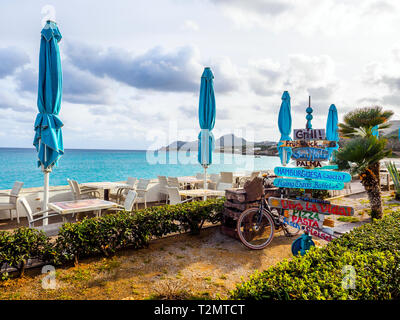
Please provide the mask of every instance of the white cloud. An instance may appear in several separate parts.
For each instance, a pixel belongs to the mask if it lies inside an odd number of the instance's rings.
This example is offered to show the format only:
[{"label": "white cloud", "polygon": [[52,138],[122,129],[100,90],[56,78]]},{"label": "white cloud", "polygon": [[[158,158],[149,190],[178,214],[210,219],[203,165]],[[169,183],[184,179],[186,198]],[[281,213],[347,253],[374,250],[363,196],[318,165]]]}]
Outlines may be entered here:
[{"label": "white cloud", "polygon": [[185,20],[182,26],[182,29],[187,30],[195,31],[199,31],[199,26],[195,21],[191,20]]},{"label": "white cloud", "polygon": [[286,30],[291,30],[306,35],[313,35],[321,32],[326,35],[333,36],[348,33],[356,29],[360,32],[371,32],[381,31],[387,29],[392,21],[398,20],[396,15],[399,5],[397,1],[393,0],[366,0],[362,1],[354,0],[339,1],[335,0],[322,0],[318,1],[312,0],[293,1],[283,0],[264,0],[246,1],[210,0],[220,6],[225,15],[229,17],[237,26],[247,28],[262,27],[275,32]]}]

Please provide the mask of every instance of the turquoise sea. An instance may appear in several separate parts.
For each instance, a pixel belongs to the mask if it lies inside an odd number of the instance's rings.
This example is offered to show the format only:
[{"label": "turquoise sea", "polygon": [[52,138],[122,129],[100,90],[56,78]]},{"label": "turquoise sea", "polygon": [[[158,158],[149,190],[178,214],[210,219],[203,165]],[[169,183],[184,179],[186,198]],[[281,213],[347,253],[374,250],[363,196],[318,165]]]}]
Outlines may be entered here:
[{"label": "turquoise sea", "polygon": [[[172,176],[187,176],[194,175],[199,172],[203,172],[203,168],[197,163],[197,153],[175,152],[161,152],[157,153],[142,151],[114,150],[96,150],[66,149],[64,154],[50,176],[50,185],[67,185],[67,178],[75,179],[80,183],[102,181],[124,181],[129,176],[140,178],[155,178],[159,175]],[[43,175],[41,169],[37,167],[37,158],[35,148],[0,148],[0,189],[10,189],[15,181],[23,181],[25,188],[34,187],[39,187],[43,185]],[[218,173],[222,171],[246,171],[271,169],[280,164],[279,158],[263,156],[258,158],[250,155],[240,155],[213,153],[213,163],[208,169],[208,173]]]}]

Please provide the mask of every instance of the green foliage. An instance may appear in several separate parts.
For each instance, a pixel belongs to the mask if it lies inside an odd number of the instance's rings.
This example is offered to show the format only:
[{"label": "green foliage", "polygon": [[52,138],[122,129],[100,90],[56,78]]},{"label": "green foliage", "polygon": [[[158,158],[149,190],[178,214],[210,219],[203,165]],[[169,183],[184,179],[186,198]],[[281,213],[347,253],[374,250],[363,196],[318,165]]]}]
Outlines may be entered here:
[{"label": "green foliage", "polygon": [[[250,277],[249,281],[238,284],[235,290],[231,291],[230,295],[232,299],[280,299],[289,300],[302,299],[306,300],[347,299],[360,299],[364,300],[381,299],[400,299],[400,293],[400,250],[400,213],[398,212],[378,221],[355,229],[330,243],[322,248],[311,248],[306,255],[294,257],[291,261],[286,260],[260,273],[256,273]],[[354,267],[356,274],[354,289],[347,289],[342,287],[342,281],[346,274],[341,272],[346,265]]]},{"label": "green foliage", "polygon": [[23,227],[17,229],[12,232],[4,231],[0,231],[0,267],[9,266],[17,269],[21,275],[23,273],[28,259],[49,260],[54,253],[48,238],[43,232],[33,229]]},{"label": "green foliage", "polygon": [[366,171],[370,167],[391,154],[391,150],[386,150],[386,139],[378,139],[372,135],[368,137],[362,137],[354,138],[341,149],[335,153],[336,157],[335,163],[338,164],[340,170],[345,170],[351,168],[350,170],[352,174],[360,174]]},{"label": "green foliage", "polygon": [[392,180],[394,183],[394,184],[396,191],[397,194],[400,194],[400,175],[397,169],[395,164],[392,162],[385,162],[386,167],[391,176]]},{"label": "green foliage", "polygon": [[372,128],[377,125],[379,125],[379,129],[385,129],[391,126],[386,122],[393,116],[394,112],[392,111],[382,111],[382,107],[377,106],[373,107],[358,108],[346,114],[342,123],[339,124],[341,135],[345,137],[351,138],[362,135],[360,136],[368,137],[372,135]]},{"label": "green foliage", "polygon": [[141,248],[147,245],[152,238],[158,238],[171,233],[188,231],[195,234],[199,232],[204,222],[218,223],[222,218],[224,199],[210,199],[210,200],[171,205],[152,207],[131,213],[123,212],[107,215],[97,218],[87,218],[77,223],[64,223],[54,244],[43,232],[28,228],[20,228],[12,232],[0,231],[0,267],[6,265],[16,268],[22,274],[28,259],[37,259],[55,264],[60,264],[69,261],[79,262],[79,258],[100,254],[109,257],[119,249],[124,248]]},{"label": "green foliage", "polygon": [[338,221],[347,222],[354,223],[359,222],[359,219],[357,217],[351,216],[341,216],[337,218]]},{"label": "green foliage", "polygon": [[75,223],[65,223],[60,230],[56,243],[56,250],[58,254],[54,262],[58,263],[74,259],[76,263],[80,257],[92,255],[101,254],[108,256],[116,252],[118,248],[128,247],[139,248],[145,246],[148,242],[150,238],[150,233],[139,225],[135,217],[127,213],[124,212],[110,215],[99,218],[86,218],[82,221]]}]

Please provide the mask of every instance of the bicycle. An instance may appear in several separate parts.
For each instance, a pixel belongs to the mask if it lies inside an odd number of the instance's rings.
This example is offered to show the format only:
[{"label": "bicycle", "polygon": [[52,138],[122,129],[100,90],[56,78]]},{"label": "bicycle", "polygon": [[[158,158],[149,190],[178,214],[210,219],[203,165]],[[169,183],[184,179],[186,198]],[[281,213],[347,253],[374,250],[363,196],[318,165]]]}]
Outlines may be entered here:
[{"label": "bicycle", "polygon": [[[242,212],[237,221],[237,231],[239,238],[244,245],[250,249],[259,250],[265,248],[272,240],[276,230],[283,229],[285,236],[290,237],[297,235],[301,229],[299,229],[289,226],[284,222],[284,210],[282,209],[271,208],[266,200],[265,188],[264,188],[262,197],[258,207],[249,208]],[[268,177],[265,173],[263,176],[263,188],[267,184]],[[282,188],[280,188],[281,198],[285,195],[286,191]]]}]

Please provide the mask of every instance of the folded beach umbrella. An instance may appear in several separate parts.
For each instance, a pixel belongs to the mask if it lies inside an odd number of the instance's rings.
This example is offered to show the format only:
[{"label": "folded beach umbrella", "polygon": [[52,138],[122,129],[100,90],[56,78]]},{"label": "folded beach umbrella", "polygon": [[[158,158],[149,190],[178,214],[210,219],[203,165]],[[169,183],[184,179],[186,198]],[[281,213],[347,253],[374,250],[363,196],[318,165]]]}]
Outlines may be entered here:
[{"label": "folded beach umbrella", "polygon": [[[61,63],[58,43],[62,37],[60,32],[55,22],[51,21],[47,21],[41,32],[41,39],[39,59],[39,70],[38,93],[37,103],[39,112],[34,125],[35,135],[33,143],[38,153],[38,166],[41,167],[44,173],[44,187],[43,210],[47,209],[49,181],[49,173],[58,160],[64,153],[62,134],[61,128],[63,124],[58,115],[60,111],[62,91],[62,76]],[[43,223],[47,223],[46,218]]]},{"label": "folded beach umbrella", "polygon": [[[213,81],[214,77],[210,67],[205,67],[201,79],[199,103],[199,122],[201,130],[198,137],[198,162],[204,167],[204,188],[207,189],[207,179],[206,175],[208,166],[212,163],[212,152],[214,148],[214,138],[211,131],[215,126],[216,108]],[[206,194],[204,198],[206,200]]]},{"label": "folded beach umbrella", "polygon": [[[338,142],[339,140],[338,125],[338,116],[336,106],[332,103],[329,109],[326,128],[326,139],[330,141],[334,141]],[[338,149],[338,144],[336,144],[336,147],[328,147],[327,149],[329,152],[329,159],[331,159],[331,156],[333,151]]]},{"label": "folded beach umbrella", "polygon": [[278,119],[278,125],[281,136],[280,140],[278,144],[278,149],[281,162],[284,166],[289,162],[292,152],[291,147],[281,147],[283,141],[292,140],[290,137],[292,122],[291,114],[290,97],[288,91],[284,91],[281,99],[282,99],[281,107],[280,107]]}]

